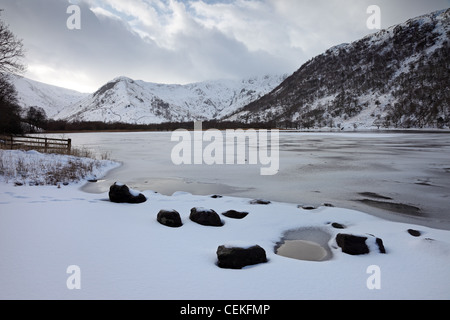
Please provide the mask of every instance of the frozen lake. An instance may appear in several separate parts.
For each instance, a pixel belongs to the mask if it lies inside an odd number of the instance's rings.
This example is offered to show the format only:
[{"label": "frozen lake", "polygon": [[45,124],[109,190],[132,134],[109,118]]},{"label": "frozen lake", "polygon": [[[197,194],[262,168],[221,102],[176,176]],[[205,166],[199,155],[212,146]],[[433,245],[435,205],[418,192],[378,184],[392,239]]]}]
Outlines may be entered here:
[{"label": "frozen lake", "polygon": [[110,172],[103,180],[85,185],[83,191],[95,193],[106,192],[115,181],[120,181],[137,190],[152,190],[169,195],[177,191],[184,191],[200,195],[217,194],[318,206],[327,203],[340,207],[358,210],[390,220],[420,224],[437,228],[450,229],[450,134],[440,133],[308,133],[280,132],[280,148],[279,173],[271,176],[260,176],[260,165],[174,165],[171,159],[172,148],[178,143],[171,141],[171,132],[144,132],[140,133],[85,133],[67,134],[64,138],[71,138],[74,146],[89,148],[97,152],[109,152],[111,159],[124,163],[121,167]]}]

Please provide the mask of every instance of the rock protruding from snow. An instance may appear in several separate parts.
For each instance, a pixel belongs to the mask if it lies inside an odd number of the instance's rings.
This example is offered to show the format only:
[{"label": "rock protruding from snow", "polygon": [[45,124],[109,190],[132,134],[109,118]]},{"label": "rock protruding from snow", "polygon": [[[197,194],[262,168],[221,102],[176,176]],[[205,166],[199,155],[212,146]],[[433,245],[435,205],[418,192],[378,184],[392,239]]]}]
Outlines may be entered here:
[{"label": "rock protruding from snow", "polygon": [[129,203],[136,204],[145,202],[148,199],[141,193],[135,192],[134,190],[130,190],[129,187],[123,184],[115,182],[110,188],[109,193],[109,198],[111,202],[118,203]]},{"label": "rock protruding from snow", "polygon": [[218,247],[217,251],[218,265],[220,268],[237,269],[241,269],[246,266],[258,264],[267,262],[266,252],[263,248],[258,245],[253,246],[248,248],[234,247],[228,247],[223,245]]},{"label": "rock protruding from snow", "polygon": [[242,219],[248,215],[248,212],[239,211],[233,210],[229,210],[221,214],[229,218],[238,219]]},{"label": "rock protruding from snow", "polygon": [[201,225],[208,226],[220,227],[223,226],[223,222],[221,220],[219,216],[215,211],[211,209],[199,208],[196,207],[191,209],[190,217],[189,218],[193,221]]},{"label": "rock protruding from snow", "polygon": [[[336,242],[339,247],[341,247],[342,251],[343,252],[351,255],[355,255],[368,254],[370,251],[369,247],[366,242],[369,237],[346,234],[339,233],[336,237]],[[380,253],[386,253],[383,243],[382,239],[374,237],[375,239],[375,243],[378,247]]]},{"label": "rock protruding from snow", "polygon": [[183,226],[182,225],[182,221],[179,213],[175,210],[166,210],[162,210],[161,209],[157,215],[157,221],[166,226],[175,228]]},{"label": "rock protruding from snow", "polygon": [[419,237],[421,234],[421,232],[417,230],[413,229],[408,229],[407,231],[411,236],[415,237]]},{"label": "rock protruding from snow", "polygon": [[347,234],[341,234],[341,233],[336,236],[336,241],[338,245],[338,246],[342,248],[342,252],[352,255],[356,255],[367,254],[369,253],[369,249],[365,242],[367,239],[367,237],[358,236]]},{"label": "rock protruding from snow", "polygon": [[256,204],[267,205],[271,203],[271,201],[262,199],[253,199],[255,200],[251,200],[250,203],[251,204]]},{"label": "rock protruding from snow", "polygon": [[340,223],[334,222],[330,224],[332,225],[331,226],[336,229],[345,229],[346,227],[346,226]]}]

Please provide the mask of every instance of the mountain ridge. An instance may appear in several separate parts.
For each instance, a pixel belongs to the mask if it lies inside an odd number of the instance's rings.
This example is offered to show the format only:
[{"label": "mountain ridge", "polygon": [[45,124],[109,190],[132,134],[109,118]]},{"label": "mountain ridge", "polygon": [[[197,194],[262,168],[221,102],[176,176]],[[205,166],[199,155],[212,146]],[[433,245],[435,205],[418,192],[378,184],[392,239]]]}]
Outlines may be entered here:
[{"label": "mountain ridge", "polygon": [[41,83],[21,77],[15,77],[15,82],[21,107],[35,106],[42,107],[51,119],[71,121],[85,121],[122,122],[134,124],[156,124],[164,122],[188,122],[198,120],[217,120],[253,123],[274,123],[277,127],[296,128],[319,128],[326,127],[342,129],[347,128],[450,128],[450,94],[448,88],[450,81],[450,8],[417,17],[371,34],[353,42],[336,45],[309,60],[291,75],[269,75],[238,80],[215,80],[186,84],[163,84],[134,80],[125,76],[116,77],[99,88],[94,93],[86,94]]},{"label": "mountain ridge", "polygon": [[[84,94],[62,88],[58,92],[54,92],[54,96],[59,97],[66,95],[66,100],[53,98],[46,93],[50,91],[58,91],[55,86],[48,85],[24,78],[15,81],[19,96],[19,101],[22,107],[38,106],[43,108],[49,117],[56,120],[85,121],[122,122],[140,124],[147,124],[167,122],[178,122],[200,120],[208,120],[221,118],[268,92],[286,78],[288,75],[267,75],[237,80],[215,80],[193,83],[184,85],[178,84],[166,84],[147,82],[140,80],[134,80],[125,76],[117,77],[103,85],[92,94]],[[25,90],[30,83],[34,84],[31,94]]]},{"label": "mountain ridge", "polygon": [[18,93],[18,102],[21,107],[26,108],[33,106],[41,108],[45,111],[47,116],[51,118],[57,114],[61,110],[65,107],[79,100],[88,95],[87,93],[83,93],[73,90],[44,83],[21,76],[11,74],[9,76]]},{"label": "mountain ridge", "polygon": [[232,114],[227,120],[250,122],[254,121],[283,123],[287,126],[301,128],[325,127],[380,128],[398,127],[402,128],[415,127],[450,127],[450,117],[448,85],[450,71],[449,62],[450,8],[417,17],[405,22],[366,36],[351,43],[338,45],[311,59],[268,94]]}]

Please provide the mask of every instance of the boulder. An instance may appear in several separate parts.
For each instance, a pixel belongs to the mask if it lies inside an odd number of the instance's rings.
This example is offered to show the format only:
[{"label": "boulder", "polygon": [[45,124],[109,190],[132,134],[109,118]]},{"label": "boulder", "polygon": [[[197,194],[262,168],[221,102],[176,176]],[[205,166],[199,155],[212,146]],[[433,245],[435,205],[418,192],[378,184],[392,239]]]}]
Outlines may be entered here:
[{"label": "boulder", "polygon": [[322,206],[329,207],[335,207],[333,204],[329,203],[323,203]]},{"label": "boulder", "polygon": [[234,210],[229,210],[221,214],[223,215],[230,218],[238,219],[242,219],[248,215],[248,212],[241,212]]},{"label": "boulder", "polygon": [[339,229],[344,229],[346,228],[345,225],[335,222],[334,222],[330,225],[334,228]]},{"label": "boulder", "polygon": [[[342,248],[342,252],[352,255],[368,254],[370,252],[369,248],[366,243],[367,237],[363,236],[359,236],[348,234],[343,234],[339,233],[336,237],[336,242],[338,246]],[[386,253],[382,239],[371,236],[376,239],[374,241],[378,248],[380,253]]]},{"label": "boulder", "polygon": [[408,229],[407,231],[411,236],[418,237],[421,235],[421,232],[417,230],[412,229]]},{"label": "boulder", "polygon": [[223,226],[223,222],[221,221],[220,217],[215,211],[211,209],[199,208],[192,208],[190,214],[190,215],[189,219],[201,225],[208,226],[213,226],[218,227]]},{"label": "boulder", "polygon": [[378,245],[379,251],[380,253],[385,254],[386,252],[382,239],[378,238],[376,238],[376,244]]},{"label": "boulder", "polygon": [[304,210],[314,210],[318,208],[312,205],[303,205],[300,207]]},{"label": "boulder", "polygon": [[157,221],[166,226],[171,227],[177,228],[182,226],[182,223],[180,215],[176,210],[160,210],[158,214],[157,215]]},{"label": "boulder", "polygon": [[339,233],[336,237],[336,242],[338,246],[342,248],[342,252],[352,255],[368,254],[370,252],[368,247],[366,244],[367,237],[358,236],[347,234],[343,234]]},{"label": "boulder", "polygon": [[267,262],[266,253],[264,249],[257,245],[248,248],[232,247],[223,246],[223,245],[218,247],[217,251],[218,265],[221,268],[236,269],[240,269],[246,266],[258,264]]},{"label": "boulder", "polygon": [[255,200],[251,200],[250,203],[251,204],[256,204],[267,205],[271,203],[271,201],[262,199],[253,199]]},{"label": "boulder", "polygon": [[130,203],[134,204],[141,203],[145,202],[147,200],[145,196],[141,193],[138,193],[129,189],[129,187],[123,184],[115,182],[110,188],[109,193],[109,198],[111,202],[118,203]]}]

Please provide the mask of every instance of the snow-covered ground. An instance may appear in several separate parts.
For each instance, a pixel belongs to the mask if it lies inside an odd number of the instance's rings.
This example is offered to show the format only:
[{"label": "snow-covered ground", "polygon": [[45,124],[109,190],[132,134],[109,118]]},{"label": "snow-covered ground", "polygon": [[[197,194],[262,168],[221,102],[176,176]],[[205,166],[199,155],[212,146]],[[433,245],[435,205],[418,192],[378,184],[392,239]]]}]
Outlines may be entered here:
[{"label": "snow-covered ground", "polygon": [[43,108],[49,118],[52,118],[66,106],[73,104],[87,96],[88,94],[43,83],[15,75],[11,75],[11,78],[18,93],[18,98],[20,106],[27,108],[32,106]]},{"label": "snow-covered ground", "polygon": [[[99,194],[86,193],[80,190],[81,183],[73,183],[66,186],[16,186],[11,182],[1,182],[0,190],[0,299],[235,299],[270,299],[279,300],[316,299],[450,299],[450,232],[416,225],[388,221],[357,211],[332,207],[320,207],[314,210],[305,210],[294,204],[274,202],[268,205],[250,204],[250,199],[225,196],[221,199],[178,192],[170,196],[148,191],[143,192],[148,200],[141,204],[117,204],[109,201],[107,192]],[[331,259],[326,261],[305,261],[279,256],[273,251],[285,231],[297,229],[319,229],[330,234]],[[267,253],[268,262],[236,270],[222,269],[217,266],[216,249],[223,244],[259,244]],[[335,237],[339,232],[366,236],[373,235],[383,240],[387,254],[382,254],[373,248],[369,254],[354,256],[343,253],[336,244]],[[202,207],[215,210],[219,214],[230,209],[248,211],[249,215],[240,221],[222,216],[224,227],[201,226],[188,219],[192,207]],[[170,228],[157,223],[156,216],[160,209],[176,209],[182,217],[183,227]],[[69,289],[67,284],[76,271],[79,289]],[[417,237],[408,234],[407,229],[417,229],[422,234]],[[335,229],[330,225],[335,222],[345,225],[346,229]],[[380,288],[369,289],[375,282]]]},{"label": "snow-covered ground", "polygon": [[121,165],[116,162],[108,160],[99,160],[91,158],[59,154],[47,154],[31,150],[27,151],[19,150],[0,150],[0,182],[11,182],[17,185],[50,185],[65,184],[95,179],[99,176],[103,176],[105,172]]}]

